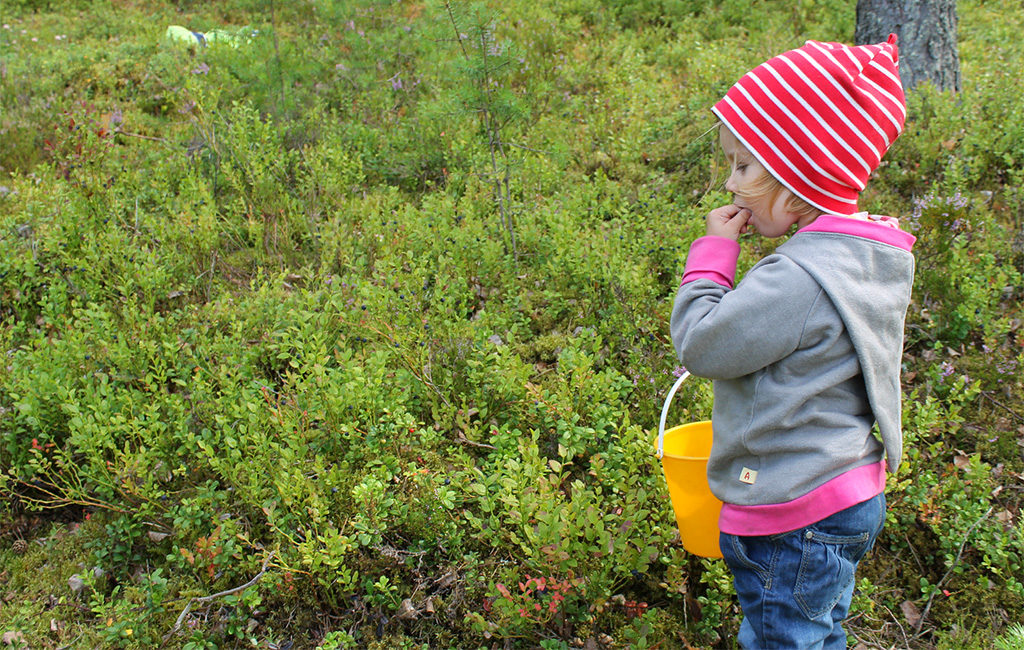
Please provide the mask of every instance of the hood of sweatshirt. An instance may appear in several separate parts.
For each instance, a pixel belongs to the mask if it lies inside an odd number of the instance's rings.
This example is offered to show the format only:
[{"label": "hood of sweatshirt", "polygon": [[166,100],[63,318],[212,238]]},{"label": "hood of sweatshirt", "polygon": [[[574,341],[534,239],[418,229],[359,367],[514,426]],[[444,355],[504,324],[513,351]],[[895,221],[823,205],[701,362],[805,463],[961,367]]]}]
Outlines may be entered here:
[{"label": "hood of sweatshirt", "polygon": [[[814,229],[801,230],[776,249],[776,253],[790,258],[815,279],[833,301],[853,342],[862,370],[868,396],[886,452],[888,469],[892,472],[899,466],[902,450],[900,371],[901,367],[905,318],[911,297],[915,259],[910,251],[914,238],[901,231],[875,224],[858,234],[830,230],[826,220]],[[823,237],[829,240],[825,247]]]}]

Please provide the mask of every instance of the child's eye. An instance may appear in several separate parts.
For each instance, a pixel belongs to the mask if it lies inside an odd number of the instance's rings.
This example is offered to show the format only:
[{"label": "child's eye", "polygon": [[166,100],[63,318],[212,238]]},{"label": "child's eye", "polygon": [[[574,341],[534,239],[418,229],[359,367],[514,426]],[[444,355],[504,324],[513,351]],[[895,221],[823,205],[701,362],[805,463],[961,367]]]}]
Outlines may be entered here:
[{"label": "child's eye", "polygon": [[735,167],[737,171],[742,172],[746,170],[747,166],[746,164],[739,164]]}]

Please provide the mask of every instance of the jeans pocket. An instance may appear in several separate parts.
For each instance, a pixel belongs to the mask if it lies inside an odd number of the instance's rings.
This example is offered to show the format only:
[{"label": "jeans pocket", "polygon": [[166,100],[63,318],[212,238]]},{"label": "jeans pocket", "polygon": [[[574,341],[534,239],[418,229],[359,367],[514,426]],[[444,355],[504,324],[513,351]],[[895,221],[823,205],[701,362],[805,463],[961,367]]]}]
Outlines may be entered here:
[{"label": "jeans pocket", "polygon": [[865,531],[859,535],[845,536],[831,535],[807,528],[803,535],[801,559],[794,590],[794,596],[803,614],[811,619],[817,619],[832,611],[848,587],[852,584],[856,567],[871,543],[871,532]]},{"label": "jeans pocket", "polygon": [[[742,567],[754,573],[760,581],[763,588],[770,588],[770,570],[762,564],[752,559],[745,545],[743,537],[729,534],[722,534],[723,540],[728,543],[721,545],[727,564]],[[735,574],[735,568],[731,568]]]}]

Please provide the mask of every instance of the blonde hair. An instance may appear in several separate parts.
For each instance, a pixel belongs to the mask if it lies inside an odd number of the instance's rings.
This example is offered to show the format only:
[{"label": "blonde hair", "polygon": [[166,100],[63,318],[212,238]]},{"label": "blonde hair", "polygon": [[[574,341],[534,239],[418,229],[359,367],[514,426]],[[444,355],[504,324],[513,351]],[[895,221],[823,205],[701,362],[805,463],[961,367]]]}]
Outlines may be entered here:
[{"label": "blonde hair", "polygon": [[[763,196],[768,198],[770,202],[774,202],[780,193],[788,188],[765,169],[761,177],[752,181],[749,185],[746,194],[752,197],[759,198]],[[807,217],[815,218],[825,213],[821,209],[809,203],[790,190],[789,195],[784,204],[784,210],[797,216],[799,221]]]},{"label": "blonde hair", "polygon": [[[769,202],[774,202],[781,191],[789,189],[769,172],[762,163],[763,173],[761,177],[750,181],[745,193],[752,198],[768,197]],[[796,215],[801,220],[808,217],[815,218],[826,212],[809,203],[790,190],[790,195],[783,206],[786,211]],[[750,152],[740,141],[736,142],[745,151]],[[717,126],[727,128],[729,127],[720,121]]]}]

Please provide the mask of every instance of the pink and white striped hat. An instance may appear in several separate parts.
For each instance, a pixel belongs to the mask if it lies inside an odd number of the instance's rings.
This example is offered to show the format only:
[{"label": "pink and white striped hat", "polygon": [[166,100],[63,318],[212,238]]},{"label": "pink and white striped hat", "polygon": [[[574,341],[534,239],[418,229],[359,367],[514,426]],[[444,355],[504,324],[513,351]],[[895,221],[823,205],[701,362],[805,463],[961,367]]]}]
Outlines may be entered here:
[{"label": "pink and white striped hat", "polygon": [[905,99],[899,75],[896,35],[881,44],[854,46],[813,41],[768,60],[742,77],[712,109],[775,178],[804,200],[828,213],[843,215],[856,213],[858,197],[879,161],[902,130],[906,117]]}]

